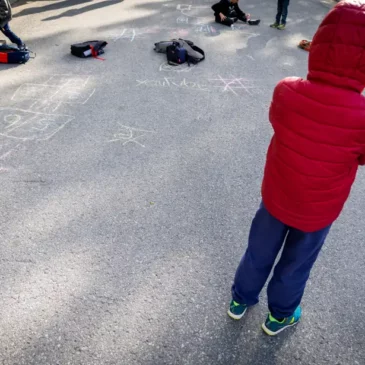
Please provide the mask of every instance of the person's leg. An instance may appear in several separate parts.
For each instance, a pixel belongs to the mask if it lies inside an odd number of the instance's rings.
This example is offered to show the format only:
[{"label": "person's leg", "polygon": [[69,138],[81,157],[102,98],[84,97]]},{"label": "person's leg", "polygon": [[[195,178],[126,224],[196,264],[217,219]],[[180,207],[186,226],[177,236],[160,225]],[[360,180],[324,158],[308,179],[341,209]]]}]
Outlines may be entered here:
[{"label": "person's leg", "polygon": [[246,24],[247,20],[248,20],[246,15],[244,15],[236,17],[243,22],[245,22]]},{"label": "person's leg", "polygon": [[270,273],[276,258],[283,244],[286,235],[288,231],[288,227],[274,217],[261,205],[252,223],[249,236],[248,248],[242,258],[237,270],[232,288],[232,297],[235,302],[249,306],[257,303],[259,294],[263,287]]},{"label": "person's leg", "polygon": [[0,28],[3,34],[7,37],[8,37],[11,42],[17,44],[18,46],[19,47],[23,45],[23,43],[21,39],[17,36],[16,35],[16,34],[12,32],[9,26],[9,24],[7,24],[2,28]]},{"label": "person's leg", "polygon": [[278,0],[277,9],[276,21],[275,22],[276,24],[280,24],[281,19],[283,10],[283,2],[286,0]]},{"label": "person's leg", "polygon": [[282,3],[282,13],[281,24],[287,25],[286,24],[286,19],[288,14],[288,10],[289,2],[291,0],[283,0]]},{"label": "person's leg", "polygon": [[324,243],[326,237],[330,229],[330,226],[319,231],[311,233],[306,233],[299,230],[290,228],[281,257],[274,270],[273,276],[268,286],[267,292],[268,296],[269,309],[272,316],[277,319],[282,319],[292,316],[301,301],[310,272]]},{"label": "person's leg", "polygon": [[227,18],[222,21],[221,20],[219,16],[218,15],[215,19],[216,22],[227,26],[230,26],[235,23],[234,19],[233,19],[229,17],[225,17]]}]

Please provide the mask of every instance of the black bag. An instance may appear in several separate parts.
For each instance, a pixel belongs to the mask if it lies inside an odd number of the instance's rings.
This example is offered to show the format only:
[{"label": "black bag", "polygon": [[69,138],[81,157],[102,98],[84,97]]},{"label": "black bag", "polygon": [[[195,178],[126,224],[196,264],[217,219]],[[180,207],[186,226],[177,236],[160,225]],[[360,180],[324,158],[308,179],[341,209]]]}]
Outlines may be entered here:
[{"label": "black bag", "polygon": [[99,55],[104,53],[104,48],[108,43],[105,41],[89,41],[85,42],[71,45],[71,54],[78,57],[82,58],[91,57],[99,58]]},{"label": "black bag", "polygon": [[167,60],[170,65],[174,65],[176,66],[183,63],[188,62],[189,67],[191,63],[193,64],[197,64],[205,59],[205,52],[200,48],[195,45],[192,41],[181,39],[174,39],[170,41],[164,41],[156,43],[154,50],[159,53],[167,53]]}]

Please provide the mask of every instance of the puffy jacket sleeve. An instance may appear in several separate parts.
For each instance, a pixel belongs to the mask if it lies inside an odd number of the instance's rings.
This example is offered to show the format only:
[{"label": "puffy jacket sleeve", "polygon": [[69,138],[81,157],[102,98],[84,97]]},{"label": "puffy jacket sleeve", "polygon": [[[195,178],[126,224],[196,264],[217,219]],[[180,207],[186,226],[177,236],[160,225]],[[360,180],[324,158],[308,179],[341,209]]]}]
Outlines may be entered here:
[{"label": "puffy jacket sleeve", "polygon": [[361,155],[360,155],[359,159],[358,157],[359,165],[363,166],[364,164],[365,166],[365,155],[363,154]]},{"label": "puffy jacket sleeve", "polygon": [[275,124],[280,122],[283,118],[287,112],[287,104],[292,100],[293,94],[293,90],[296,84],[301,82],[303,79],[296,77],[287,77],[279,82],[276,86],[274,90],[269,112],[269,119],[275,131]]},{"label": "puffy jacket sleeve", "polygon": [[269,114],[269,120],[275,130],[274,125],[277,118],[278,110],[278,108],[279,110],[281,105],[280,96],[282,93],[282,88],[285,87],[284,84],[284,79],[279,82],[276,86],[274,90],[272,100],[270,105]]}]

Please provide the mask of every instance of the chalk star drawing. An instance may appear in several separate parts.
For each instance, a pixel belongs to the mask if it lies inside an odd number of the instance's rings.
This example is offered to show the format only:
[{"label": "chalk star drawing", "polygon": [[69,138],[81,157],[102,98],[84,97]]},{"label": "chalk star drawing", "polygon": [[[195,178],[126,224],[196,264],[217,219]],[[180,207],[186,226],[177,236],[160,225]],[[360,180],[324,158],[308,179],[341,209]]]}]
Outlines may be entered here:
[{"label": "chalk star drawing", "polygon": [[137,142],[137,138],[140,138],[144,136],[149,133],[157,133],[155,132],[131,127],[123,125],[120,123],[117,124],[121,127],[121,131],[118,132],[113,135],[113,139],[112,139],[107,142],[115,142],[125,140],[122,145],[124,146],[125,145],[129,143],[134,143],[144,148],[145,148],[145,145],[144,145],[138,141]]},{"label": "chalk star drawing", "polygon": [[231,92],[236,95],[238,95],[236,91],[237,90],[243,90],[249,94],[252,95],[252,94],[250,90],[257,88],[253,85],[253,81],[242,78],[222,78],[219,74],[217,79],[211,79],[208,81],[219,82],[219,85],[213,85],[213,87],[217,87],[222,89],[223,92]]}]

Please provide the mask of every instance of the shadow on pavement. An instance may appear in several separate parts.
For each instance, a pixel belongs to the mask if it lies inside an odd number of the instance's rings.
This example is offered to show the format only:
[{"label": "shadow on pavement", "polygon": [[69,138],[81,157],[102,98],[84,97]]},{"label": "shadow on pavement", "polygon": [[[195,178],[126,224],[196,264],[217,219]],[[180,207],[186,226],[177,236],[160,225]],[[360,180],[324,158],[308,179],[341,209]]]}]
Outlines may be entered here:
[{"label": "shadow on pavement", "polygon": [[[54,3],[47,5],[34,7],[25,9],[15,14],[14,13],[14,18],[34,14],[50,11],[58,10],[93,2],[93,0],[67,0],[63,1],[55,1]],[[64,17],[68,17],[78,15],[89,11],[94,10],[119,3],[124,0],[106,0],[106,1],[94,3],[84,7],[70,10],[64,12],[59,15],[45,19],[46,20],[51,20],[58,19]],[[15,5],[20,6],[30,2],[28,1],[24,2],[20,2]]]}]

